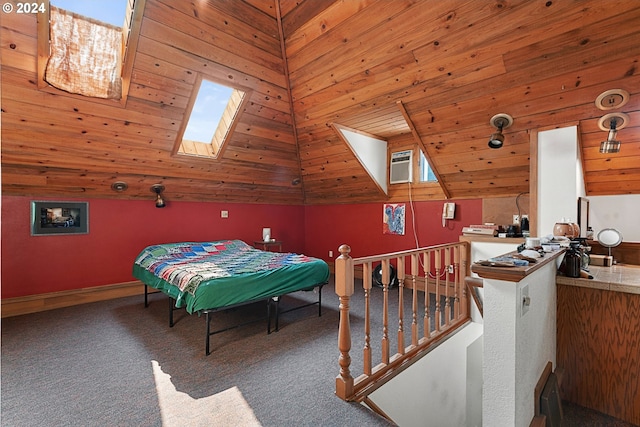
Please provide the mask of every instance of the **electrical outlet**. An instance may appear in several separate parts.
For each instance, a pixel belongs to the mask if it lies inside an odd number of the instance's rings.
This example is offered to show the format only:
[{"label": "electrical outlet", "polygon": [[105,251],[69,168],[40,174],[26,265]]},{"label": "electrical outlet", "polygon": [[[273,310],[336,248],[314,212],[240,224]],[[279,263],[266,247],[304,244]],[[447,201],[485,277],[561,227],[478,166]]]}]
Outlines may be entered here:
[{"label": "electrical outlet", "polygon": [[529,310],[531,302],[529,295],[529,287],[528,285],[524,285],[521,289],[521,316],[524,316]]},{"label": "electrical outlet", "polygon": [[448,268],[448,273],[452,273],[450,274],[454,273],[454,266],[452,265],[448,265],[447,270]]},{"label": "electrical outlet", "polygon": [[521,219],[525,219],[524,218],[528,219],[528,215],[523,215],[520,217],[519,215],[515,214],[513,216],[513,224],[520,224]]},{"label": "electrical outlet", "polygon": [[228,218],[229,214],[228,211],[224,210],[222,210],[221,213],[221,218]]}]

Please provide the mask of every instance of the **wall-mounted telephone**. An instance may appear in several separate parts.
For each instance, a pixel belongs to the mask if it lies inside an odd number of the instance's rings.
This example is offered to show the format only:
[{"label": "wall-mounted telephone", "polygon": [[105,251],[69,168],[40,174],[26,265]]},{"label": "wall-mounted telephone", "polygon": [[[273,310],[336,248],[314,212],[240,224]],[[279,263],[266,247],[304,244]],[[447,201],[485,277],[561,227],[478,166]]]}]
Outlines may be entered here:
[{"label": "wall-mounted telephone", "polygon": [[442,218],[442,224],[444,228],[446,225],[446,220],[449,219],[453,219],[455,216],[455,203],[444,203],[443,207]]}]

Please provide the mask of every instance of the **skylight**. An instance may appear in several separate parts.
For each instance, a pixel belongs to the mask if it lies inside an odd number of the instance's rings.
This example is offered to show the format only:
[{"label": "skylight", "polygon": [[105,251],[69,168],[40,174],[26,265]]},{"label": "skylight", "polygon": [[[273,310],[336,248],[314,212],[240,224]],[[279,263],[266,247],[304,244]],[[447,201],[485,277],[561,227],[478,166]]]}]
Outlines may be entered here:
[{"label": "skylight", "polygon": [[60,8],[119,27],[124,26],[127,0],[50,0],[50,4]]},{"label": "skylight", "polygon": [[183,136],[183,140],[189,140],[204,143],[210,143],[213,139],[216,128],[221,119],[233,92],[232,88],[221,85],[208,80],[202,80],[202,81]]},{"label": "skylight", "polygon": [[126,104],[142,17],[146,0],[46,0],[42,3],[47,9],[48,19],[38,19],[38,89],[53,92],[60,90],[70,94],[110,100],[118,100],[122,105]]},{"label": "skylight", "polygon": [[248,99],[247,92],[236,88],[226,86],[204,78],[200,75],[195,85],[197,89],[192,96],[187,112],[187,117],[183,123],[182,131],[178,135],[175,152],[181,154],[195,156],[216,158],[221,155],[227,136],[231,134],[236,123],[236,118]]}]

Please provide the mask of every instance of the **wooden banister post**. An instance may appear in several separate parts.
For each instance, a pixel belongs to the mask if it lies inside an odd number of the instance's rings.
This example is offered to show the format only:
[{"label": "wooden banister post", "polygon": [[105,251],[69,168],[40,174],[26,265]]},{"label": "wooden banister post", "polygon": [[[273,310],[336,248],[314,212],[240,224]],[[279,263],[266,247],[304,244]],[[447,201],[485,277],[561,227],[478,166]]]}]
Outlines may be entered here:
[{"label": "wooden banister post", "polygon": [[353,259],[349,255],[351,248],[347,245],[342,244],[339,248],[340,255],[335,262],[335,291],[339,298],[339,316],[338,346],[340,354],[339,359],[340,370],[339,374],[336,378],[336,395],[344,400],[349,400],[353,393],[354,380],[350,373],[350,368],[351,358],[349,353],[351,348],[351,337],[349,313],[350,298],[354,291]]}]

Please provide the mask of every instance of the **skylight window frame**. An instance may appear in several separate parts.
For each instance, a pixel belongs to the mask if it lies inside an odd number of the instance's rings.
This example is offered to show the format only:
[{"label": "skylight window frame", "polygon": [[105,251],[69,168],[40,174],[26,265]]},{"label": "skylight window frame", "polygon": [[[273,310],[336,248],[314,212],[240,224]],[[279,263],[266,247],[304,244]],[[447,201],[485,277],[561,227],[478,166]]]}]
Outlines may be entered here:
[{"label": "skylight window frame", "polygon": [[[119,103],[124,107],[127,101],[135,57],[146,0],[127,0],[127,7],[122,29],[123,33],[121,77],[121,83],[122,91],[120,99],[91,98],[92,100],[110,105]],[[84,95],[70,93],[52,86],[45,79],[45,72],[48,60],[51,52],[50,45],[50,0],[45,0],[41,2],[45,7],[45,13],[37,13],[37,81],[38,89],[51,93],[60,94],[86,99]]]},{"label": "skylight window frame", "polygon": [[[222,82],[218,79],[201,73],[197,73],[190,99],[185,111],[184,119],[178,132],[173,151],[173,155],[199,157],[203,158],[218,159],[222,157],[229,138],[233,133],[238,123],[238,118],[240,114],[245,108],[250,99],[252,91],[251,89],[237,85],[231,85],[227,82]],[[203,79],[234,90],[228,102],[222,117],[216,126],[212,140],[208,142],[189,141],[185,142],[183,138],[185,132],[200,90]],[[226,117],[229,121],[224,121]]]}]

